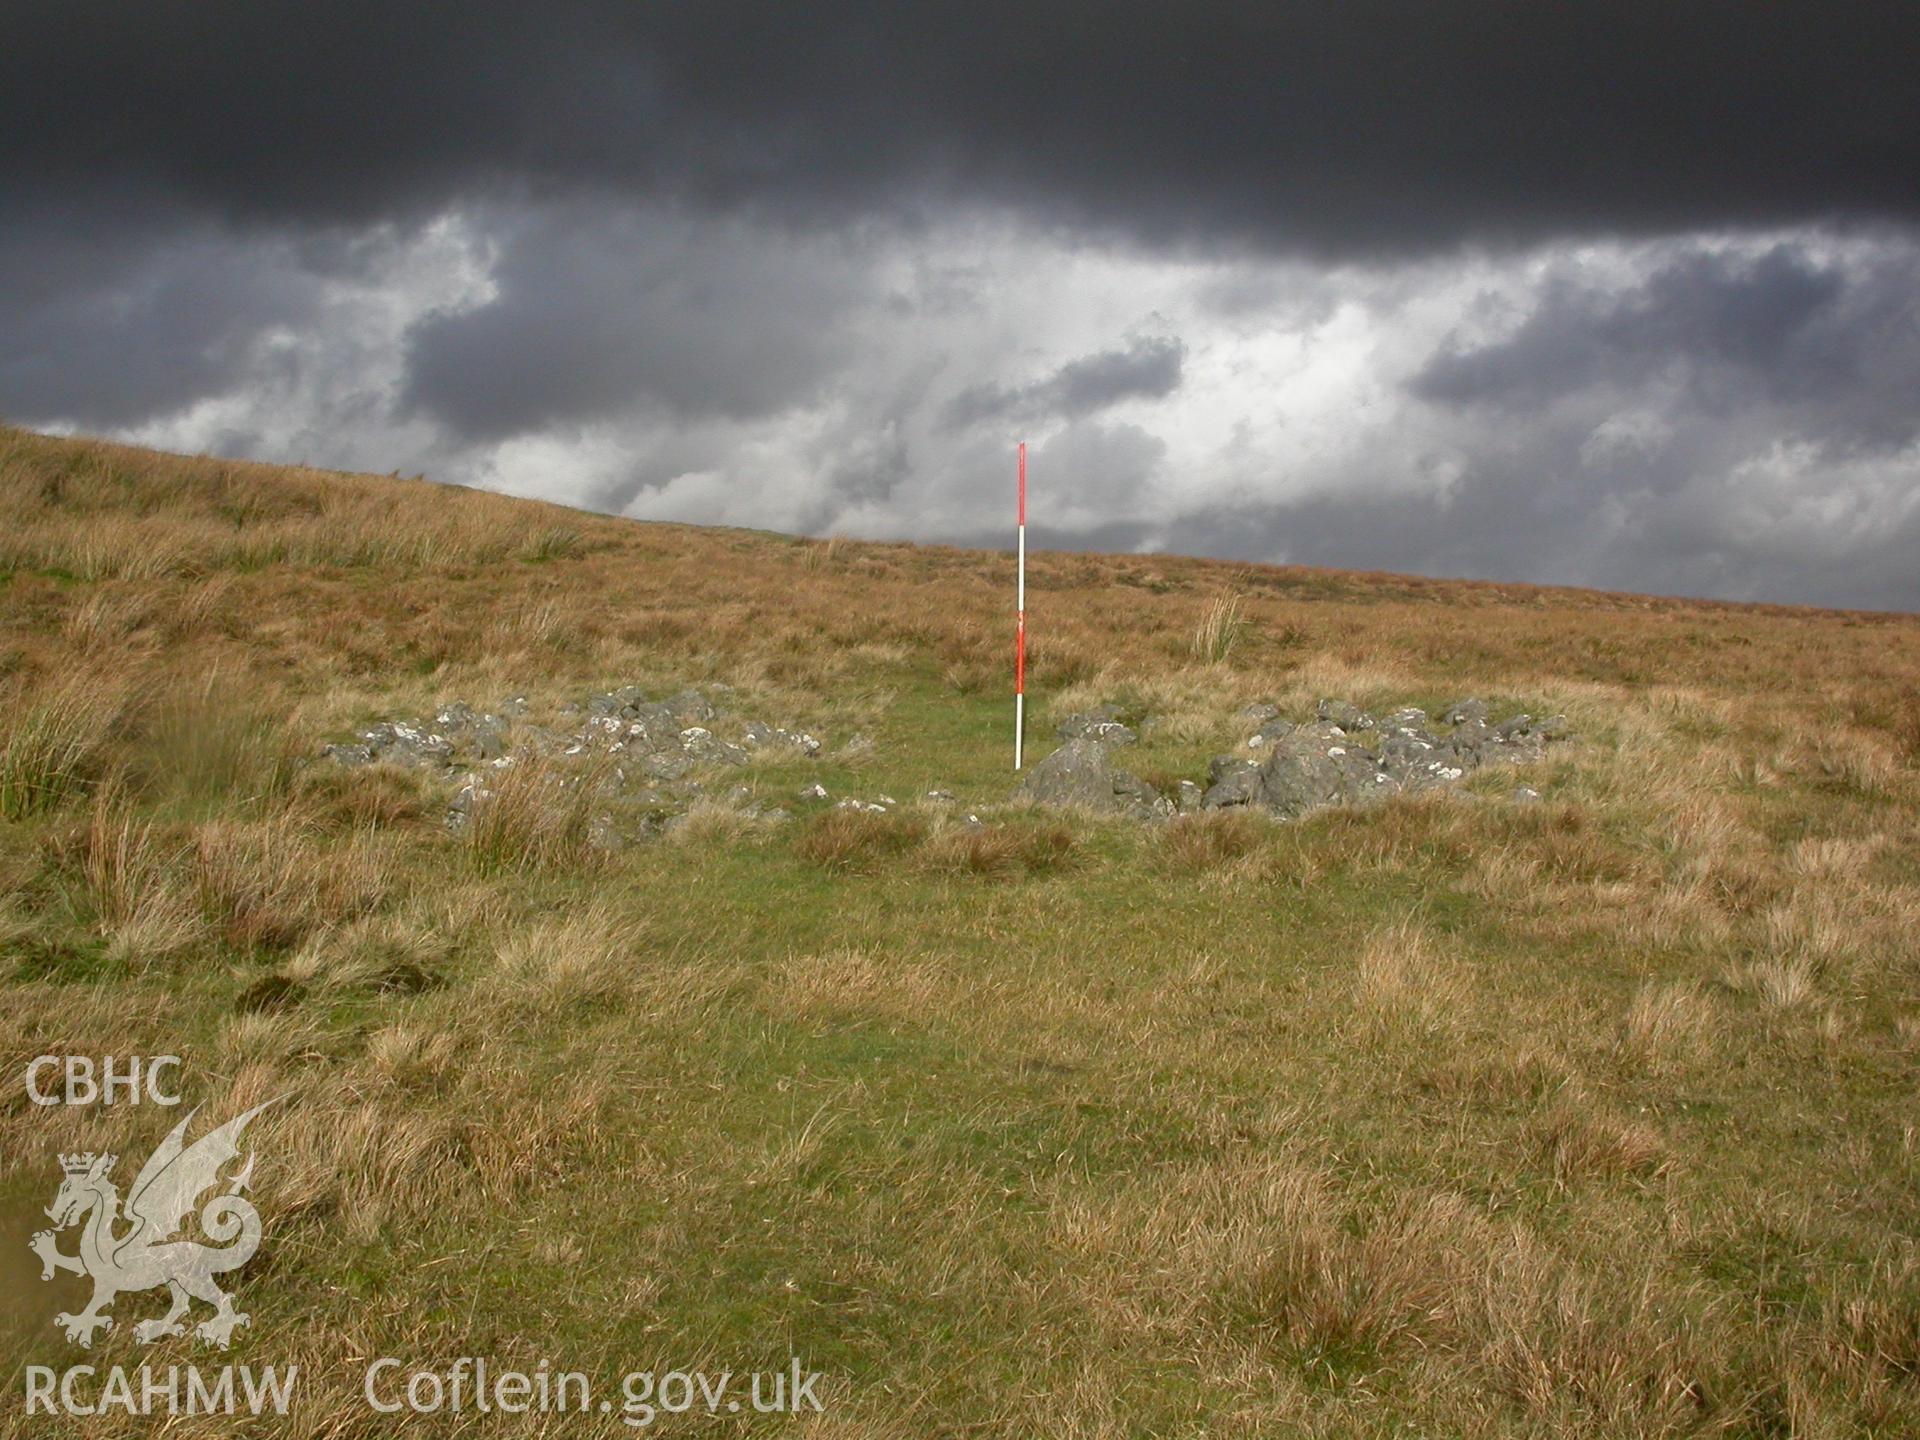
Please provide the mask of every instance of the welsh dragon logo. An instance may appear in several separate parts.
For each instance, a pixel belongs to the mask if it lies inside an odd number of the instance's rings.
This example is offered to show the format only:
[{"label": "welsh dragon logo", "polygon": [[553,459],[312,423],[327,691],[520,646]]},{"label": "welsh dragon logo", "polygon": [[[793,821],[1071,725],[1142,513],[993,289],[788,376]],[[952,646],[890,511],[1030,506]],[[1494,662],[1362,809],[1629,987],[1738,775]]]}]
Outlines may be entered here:
[{"label": "welsh dragon logo", "polygon": [[[188,1114],[158,1145],[133,1182],[124,1204],[112,1177],[116,1154],[62,1154],[59,1158],[65,1177],[47,1214],[55,1228],[36,1233],[28,1243],[43,1263],[42,1280],[64,1271],[91,1277],[95,1287],[90,1303],[80,1314],[59,1313],[54,1320],[72,1342],[89,1347],[96,1331],[114,1326],[107,1308],[118,1295],[167,1287],[173,1304],[164,1317],[138,1322],[133,1333],[143,1343],[182,1334],[192,1298],[215,1306],[215,1313],[195,1327],[198,1336],[226,1348],[236,1327],[250,1322],[213,1280],[246,1264],[258,1248],[263,1228],[254,1205],[238,1193],[250,1183],[254,1156],[224,1182],[220,1171],[238,1157],[240,1136],[252,1119],[275,1101],[269,1101],[216,1128],[189,1146],[183,1137],[198,1108]],[[199,1228],[214,1244],[180,1238],[183,1224],[206,1191],[224,1183],[225,1188],[198,1210]],[[76,1255],[58,1250],[55,1234],[83,1222]]]}]

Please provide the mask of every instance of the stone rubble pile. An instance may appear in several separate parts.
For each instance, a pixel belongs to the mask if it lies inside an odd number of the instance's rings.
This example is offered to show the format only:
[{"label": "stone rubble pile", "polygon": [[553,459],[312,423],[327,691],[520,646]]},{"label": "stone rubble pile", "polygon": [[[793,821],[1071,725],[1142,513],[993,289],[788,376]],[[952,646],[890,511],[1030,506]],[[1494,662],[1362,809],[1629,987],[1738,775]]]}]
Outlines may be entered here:
[{"label": "stone rubble pile", "polygon": [[[1145,819],[1241,806],[1290,820],[1325,805],[1376,803],[1390,795],[1454,784],[1482,765],[1527,765],[1543,759],[1550,744],[1569,738],[1565,717],[1518,714],[1492,724],[1486,702],[1467,698],[1447,708],[1436,723],[1418,707],[1405,707],[1378,718],[1343,700],[1323,699],[1312,720],[1295,724],[1268,703],[1249,707],[1240,717],[1254,729],[1245,742],[1247,755],[1219,755],[1211,763],[1205,787],[1185,779],[1169,797],[1113,764],[1112,751],[1136,738],[1111,709],[1072,716],[1059,727],[1065,743],[1026,775],[1019,792],[1037,803],[1079,807]],[[1538,799],[1537,793],[1523,787],[1522,799]]]},{"label": "stone rubble pile", "polygon": [[[1570,735],[1564,717],[1515,714],[1495,723],[1482,700],[1462,699],[1433,719],[1416,706],[1377,717],[1344,700],[1323,699],[1310,720],[1289,721],[1274,704],[1251,705],[1239,714],[1248,734],[1238,752],[1213,758],[1204,782],[1182,778],[1168,795],[1115,764],[1114,755],[1138,741],[1113,705],[1069,716],[1057,726],[1062,745],[1024,775],[1017,793],[1032,802],[1149,819],[1240,807],[1290,820],[1327,805],[1368,805],[1395,794],[1453,785],[1484,765],[1532,765]],[[823,741],[806,731],[739,719],[723,708],[728,688],[688,689],[658,701],[636,686],[594,695],[562,711],[558,726],[534,723],[522,697],[482,710],[456,700],[423,719],[385,721],[361,732],[353,742],[323,746],[323,756],[344,767],[385,763],[423,769],[451,783],[446,824],[457,832],[492,791],[492,778],[530,756],[560,762],[559,785],[595,785],[594,843],[613,847],[669,829],[696,800],[718,801],[748,815],[783,819],[788,811],[765,806],[746,785],[721,786],[714,778],[762,753],[820,757]],[[890,796],[832,796],[816,782],[796,794],[803,808],[818,806],[885,815],[899,804]],[[872,739],[857,734],[835,752],[844,761],[872,751]],[[1537,802],[1538,791],[1518,785],[1515,802]],[[926,800],[952,804],[952,792],[934,788]],[[567,772],[574,758],[599,762]]]},{"label": "stone rubble pile", "polygon": [[[347,767],[386,763],[430,770],[457,784],[446,818],[451,829],[462,829],[474,805],[488,796],[487,777],[530,756],[563,761],[591,758],[607,761],[597,778],[602,794],[625,812],[643,817],[640,828],[656,829],[709,791],[693,774],[700,767],[745,765],[756,752],[784,752],[808,758],[820,756],[823,742],[811,733],[753,721],[737,722],[705,693],[691,689],[651,702],[641,686],[592,695],[563,711],[566,729],[528,722],[526,700],[517,697],[484,712],[457,700],[424,719],[385,721],[362,732],[354,743],[325,745],[322,756]],[[737,786],[723,793],[726,800],[759,814],[746,787]],[[595,831],[612,844],[618,827],[606,817],[595,821]],[[871,747],[866,737],[855,737],[849,749]],[[713,687],[715,696],[724,697],[726,687]]]}]

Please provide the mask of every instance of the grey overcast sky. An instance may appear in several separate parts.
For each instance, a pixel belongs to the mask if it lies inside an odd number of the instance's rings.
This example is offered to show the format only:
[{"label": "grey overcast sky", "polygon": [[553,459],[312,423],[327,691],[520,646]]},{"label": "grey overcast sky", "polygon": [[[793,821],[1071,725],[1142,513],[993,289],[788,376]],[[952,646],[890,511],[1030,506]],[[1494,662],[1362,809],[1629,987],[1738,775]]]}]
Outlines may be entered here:
[{"label": "grey overcast sky", "polygon": [[1007,541],[1012,442],[1031,442],[1036,542],[1920,611],[1920,6],[1716,0],[1320,0],[1316,3],[747,4],[0,0],[0,416],[176,448],[435,476],[645,517],[1002,545]]}]

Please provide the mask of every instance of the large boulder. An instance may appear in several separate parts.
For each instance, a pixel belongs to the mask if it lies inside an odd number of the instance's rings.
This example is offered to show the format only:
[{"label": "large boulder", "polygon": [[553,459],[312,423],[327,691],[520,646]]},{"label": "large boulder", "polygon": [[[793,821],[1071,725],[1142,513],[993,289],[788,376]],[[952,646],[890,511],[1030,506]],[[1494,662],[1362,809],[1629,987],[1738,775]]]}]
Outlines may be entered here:
[{"label": "large boulder", "polygon": [[1021,794],[1041,804],[1084,807],[1094,809],[1113,808],[1113,769],[1107,748],[1089,738],[1079,737],[1067,741],[1025,775],[1018,790]]},{"label": "large boulder", "polygon": [[1077,808],[1106,813],[1131,813],[1149,817],[1171,807],[1152,788],[1130,774],[1113,766],[1107,746],[1094,738],[1072,738],[1028,772],[1021,782],[1018,793],[1040,804]]},{"label": "large boulder", "polygon": [[1281,818],[1295,818],[1322,805],[1342,803],[1370,804],[1398,788],[1392,776],[1381,767],[1376,753],[1356,743],[1338,726],[1325,721],[1299,728],[1277,741],[1261,767],[1260,803]]}]

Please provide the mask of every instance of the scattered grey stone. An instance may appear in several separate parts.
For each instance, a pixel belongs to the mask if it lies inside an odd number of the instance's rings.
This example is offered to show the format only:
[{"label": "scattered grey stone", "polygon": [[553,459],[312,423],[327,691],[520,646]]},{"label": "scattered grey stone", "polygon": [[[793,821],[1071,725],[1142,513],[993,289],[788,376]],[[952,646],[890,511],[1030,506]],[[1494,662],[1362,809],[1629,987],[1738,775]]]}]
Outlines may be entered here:
[{"label": "scattered grey stone", "polygon": [[1509,798],[1515,803],[1529,804],[1542,802],[1541,793],[1529,787],[1523,785],[1514,787]]},{"label": "scattered grey stone", "polygon": [[453,745],[443,736],[418,725],[395,721],[377,725],[362,733],[361,739],[373,758],[411,766],[443,767],[452,764],[454,757]]},{"label": "scattered grey stone", "polygon": [[753,750],[774,747],[811,757],[822,750],[819,740],[808,733],[748,720],[742,730],[745,745],[732,744],[715,731],[721,716],[712,699],[690,688],[661,701],[650,701],[643,686],[627,686],[585,697],[584,703],[562,708],[574,730],[569,734],[524,722],[528,707],[524,697],[514,697],[485,713],[460,700],[445,702],[425,721],[389,720],[362,733],[359,744],[326,746],[321,753],[338,765],[356,765],[384,761],[434,770],[448,776],[484,767],[505,768],[519,752],[565,760],[606,755],[618,761],[600,787],[611,794],[633,783],[681,784],[695,765],[744,765]]},{"label": "scattered grey stone", "polygon": [[932,800],[945,802],[952,801],[955,797],[953,793],[947,790],[935,788],[927,792],[927,798]]},{"label": "scattered grey stone", "polygon": [[511,733],[515,748],[529,751],[535,755],[550,756],[560,754],[569,740],[561,733],[543,726],[517,726]]},{"label": "scattered grey stone", "polygon": [[1493,729],[1482,720],[1470,719],[1460,723],[1447,738],[1448,745],[1457,755],[1472,756],[1493,737]]},{"label": "scattered grey stone", "polygon": [[810,757],[816,756],[821,750],[821,743],[810,734],[768,726],[759,722],[750,722],[743,731],[742,746],[748,750],[788,748]]},{"label": "scattered grey stone", "polygon": [[1210,765],[1209,786],[1203,793],[1202,808],[1225,808],[1253,804],[1260,796],[1260,766],[1256,763],[1227,756],[1214,758]]},{"label": "scattered grey stone", "polygon": [[448,830],[457,834],[463,832],[470,821],[475,807],[491,795],[478,778],[469,776],[449,801],[445,815],[445,825]]},{"label": "scattered grey stone", "polygon": [[749,758],[747,751],[721,740],[704,726],[694,725],[680,732],[679,740],[682,750],[697,762],[708,763],[745,764]]},{"label": "scattered grey stone", "polygon": [[1443,713],[1441,718],[1443,723],[1451,725],[1460,725],[1470,723],[1485,724],[1488,714],[1488,708],[1485,702],[1476,698],[1468,698],[1456,702]]},{"label": "scattered grey stone", "polygon": [[596,815],[589,823],[586,839],[591,848],[602,851],[617,851],[626,847],[626,840],[608,815]]},{"label": "scattered grey stone", "polygon": [[716,712],[712,704],[697,690],[688,689],[679,692],[662,703],[667,712],[682,725],[689,726],[702,725],[715,719]]},{"label": "scattered grey stone", "polygon": [[1127,745],[1136,742],[1135,732],[1120,722],[1118,708],[1105,705],[1092,711],[1070,715],[1060,722],[1056,728],[1057,735],[1064,740],[1086,738],[1113,745]]},{"label": "scattered grey stone", "polygon": [[1247,742],[1250,748],[1262,749],[1291,733],[1296,727],[1289,721],[1276,717],[1267,720]]},{"label": "scattered grey stone", "polygon": [[843,759],[852,759],[871,753],[876,749],[876,743],[872,737],[863,733],[858,733],[849,738],[840,748],[837,755]]},{"label": "scattered grey stone", "polygon": [[1346,701],[1322,698],[1317,705],[1317,715],[1319,719],[1339,726],[1345,731],[1372,730],[1376,722],[1371,715]]},{"label": "scattered grey stone", "polygon": [[693,767],[694,761],[687,756],[661,753],[645,755],[641,762],[642,770],[649,778],[662,781],[678,781],[686,778]]},{"label": "scattered grey stone", "polygon": [[1181,780],[1178,785],[1175,801],[1177,813],[1184,815],[1195,813],[1201,808],[1205,792],[1202,787],[1190,780]]},{"label": "scattered grey stone", "polygon": [[[1257,753],[1254,760],[1220,755],[1210,765],[1210,783],[1199,799],[1200,808],[1256,807],[1290,819],[1325,805],[1369,805],[1401,791],[1417,791],[1456,783],[1481,764],[1527,764],[1542,758],[1548,742],[1546,727],[1521,714],[1489,726],[1484,703],[1467,699],[1446,712],[1455,728],[1441,736],[1431,729],[1425,712],[1413,706],[1395,710],[1378,722],[1340,701],[1322,701],[1316,721],[1295,728],[1272,719],[1249,744]],[[1555,739],[1566,735],[1564,720],[1556,716]]]},{"label": "scattered grey stone", "polygon": [[1258,724],[1278,717],[1280,713],[1279,706],[1270,703],[1260,702],[1245,706],[1239,713],[1240,718]]},{"label": "scattered grey stone", "polygon": [[816,783],[803,789],[799,793],[800,799],[823,800],[828,799],[828,792],[823,785]]},{"label": "scattered grey stone", "polygon": [[1443,741],[1426,729],[1409,726],[1391,731],[1380,747],[1380,766],[1402,789],[1416,791],[1451,783],[1460,779],[1470,767],[1454,749],[1451,741]]}]

